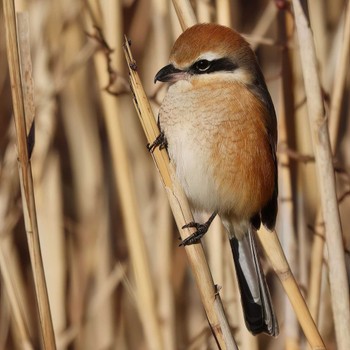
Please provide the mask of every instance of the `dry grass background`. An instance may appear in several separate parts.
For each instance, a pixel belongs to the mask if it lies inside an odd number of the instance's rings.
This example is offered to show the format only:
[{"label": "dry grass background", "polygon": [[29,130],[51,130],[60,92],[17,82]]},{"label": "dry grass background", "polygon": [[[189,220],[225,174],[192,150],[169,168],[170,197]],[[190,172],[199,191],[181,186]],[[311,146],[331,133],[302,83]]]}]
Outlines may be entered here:
[{"label": "dry grass background", "polygon": [[[170,0],[78,1],[17,0],[15,9],[29,13],[30,47],[33,71],[35,110],[35,145],[32,157],[32,165],[39,232],[57,349],[216,349],[183,248],[178,247],[178,236],[161,182],[145,146],[146,142],[132,102],[122,47],[124,33],[130,38],[139,73],[155,112],[164,95],[164,88],[153,84],[154,74],[167,63],[169,51],[181,29]],[[255,49],[265,75],[279,118],[280,205],[277,230],[293,271],[314,315],[328,349],[337,349],[329,285],[327,249],[323,250],[323,224],[319,216],[320,192],[316,176],[296,31],[291,4],[284,1],[225,1],[197,0],[191,2],[199,21],[215,21],[229,25],[245,34]],[[10,81],[7,63],[3,5],[0,13],[0,349],[35,349],[41,347],[34,285],[23,218],[15,143]],[[349,69],[339,73],[341,53],[345,45],[344,28],[348,1],[310,0],[308,6],[315,42],[326,113],[336,118],[330,121],[345,254],[348,263],[350,244],[350,181]],[[239,304],[230,252],[224,234],[209,232],[203,241],[215,282],[222,287],[220,294],[238,346],[244,350],[304,349],[306,345],[292,310],[276,277],[266,260],[266,268],[282,333],[277,339],[250,336],[245,328]],[[340,77],[347,75],[343,85],[339,87]],[[220,231],[219,221],[211,229]],[[28,89],[30,78],[24,77]],[[349,66],[348,54],[344,66]]]}]

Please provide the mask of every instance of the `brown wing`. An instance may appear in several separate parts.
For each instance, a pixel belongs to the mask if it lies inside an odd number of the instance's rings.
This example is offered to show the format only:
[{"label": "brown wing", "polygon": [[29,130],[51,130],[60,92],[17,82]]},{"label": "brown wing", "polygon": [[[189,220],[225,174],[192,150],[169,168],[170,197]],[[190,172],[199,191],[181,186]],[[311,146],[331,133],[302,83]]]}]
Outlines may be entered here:
[{"label": "brown wing", "polygon": [[[260,216],[262,223],[270,230],[274,229],[275,225],[278,207],[277,199],[278,195],[278,178],[277,159],[276,155],[277,139],[277,120],[275,111],[273,103],[265,82],[263,75],[257,63],[256,66],[256,76],[257,78],[255,82],[248,87],[266,106],[268,110],[270,118],[266,120],[266,124],[269,140],[272,156],[274,161],[275,169],[275,181],[274,190],[271,198],[265,206],[261,211]],[[259,223],[257,223],[257,218],[256,216],[252,218],[252,222],[255,227],[259,226]]]}]

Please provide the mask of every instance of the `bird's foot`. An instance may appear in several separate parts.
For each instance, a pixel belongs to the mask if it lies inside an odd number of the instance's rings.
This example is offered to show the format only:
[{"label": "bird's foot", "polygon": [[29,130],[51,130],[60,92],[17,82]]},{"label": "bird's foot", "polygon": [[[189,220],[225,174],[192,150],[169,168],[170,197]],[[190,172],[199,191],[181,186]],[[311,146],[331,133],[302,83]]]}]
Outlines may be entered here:
[{"label": "bird's foot", "polygon": [[165,136],[163,130],[157,137],[152,144],[147,144],[147,148],[149,152],[153,153],[156,148],[159,147],[160,150],[165,149],[167,149],[168,144]]},{"label": "bird's foot", "polygon": [[208,230],[210,226],[210,225],[216,216],[218,212],[214,212],[210,217],[207,222],[206,222],[202,224],[195,222],[191,222],[183,226],[182,228],[196,228],[196,231],[185,239],[183,240],[179,246],[183,246],[190,245],[198,243]]}]

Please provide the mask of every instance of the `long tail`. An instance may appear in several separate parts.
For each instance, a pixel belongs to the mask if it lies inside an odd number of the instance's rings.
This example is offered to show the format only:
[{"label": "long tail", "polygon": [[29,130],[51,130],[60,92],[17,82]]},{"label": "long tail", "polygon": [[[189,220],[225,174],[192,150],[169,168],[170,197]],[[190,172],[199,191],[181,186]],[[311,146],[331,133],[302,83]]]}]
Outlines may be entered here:
[{"label": "long tail", "polygon": [[238,282],[241,295],[241,299],[246,325],[249,331],[255,335],[259,333],[264,332],[272,336],[277,336],[279,332],[278,324],[274,312],[269,291],[257,252],[253,234],[251,227],[245,237],[238,241],[235,237],[230,237],[230,243],[234,259]]}]

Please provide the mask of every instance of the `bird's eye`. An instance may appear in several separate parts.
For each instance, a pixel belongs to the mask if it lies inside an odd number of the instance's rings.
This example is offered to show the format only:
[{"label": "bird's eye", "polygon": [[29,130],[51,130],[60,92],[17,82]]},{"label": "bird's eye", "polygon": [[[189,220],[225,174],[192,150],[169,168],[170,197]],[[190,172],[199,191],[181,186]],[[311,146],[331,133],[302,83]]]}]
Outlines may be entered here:
[{"label": "bird's eye", "polygon": [[207,60],[202,59],[204,60],[199,60],[199,61],[195,63],[195,67],[198,71],[203,72],[207,71],[208,70],[210,66],[210,62]]}]

